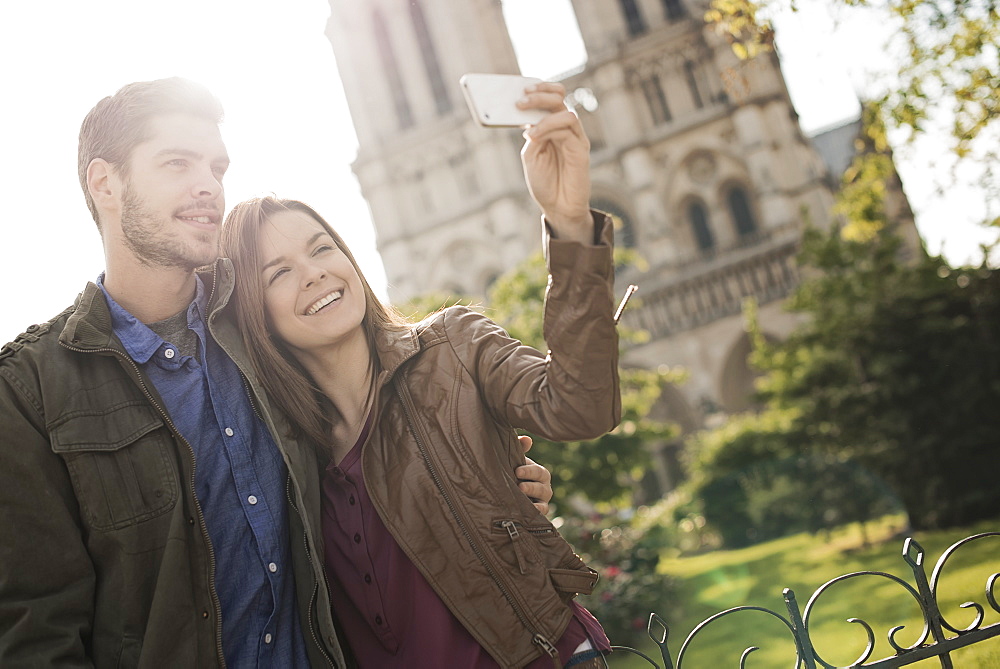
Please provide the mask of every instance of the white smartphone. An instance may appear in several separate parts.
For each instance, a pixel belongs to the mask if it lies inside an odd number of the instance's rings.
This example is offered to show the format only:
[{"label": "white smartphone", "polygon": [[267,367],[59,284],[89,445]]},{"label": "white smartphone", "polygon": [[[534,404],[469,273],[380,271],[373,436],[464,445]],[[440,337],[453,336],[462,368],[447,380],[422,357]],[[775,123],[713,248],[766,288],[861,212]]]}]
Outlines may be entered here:
[{"label": "white smartphone", "polygon": [[537,78],[514,75],[469,73],[461,77],[460,84],[473,117],[479,125],[486,127],[522,127],[536,124],[549,113],[538,109],[522,110],[517,108],[516,102],[525,95],[524,89],[543,80]]}]

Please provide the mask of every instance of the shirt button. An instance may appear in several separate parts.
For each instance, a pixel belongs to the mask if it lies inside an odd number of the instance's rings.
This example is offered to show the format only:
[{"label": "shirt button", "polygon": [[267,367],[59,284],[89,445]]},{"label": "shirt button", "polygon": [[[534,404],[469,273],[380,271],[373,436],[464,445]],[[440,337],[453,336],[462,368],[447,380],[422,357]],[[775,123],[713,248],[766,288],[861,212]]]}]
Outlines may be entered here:
[{"label": "shirt button", "polygon": [[271,562],[270,564],[269,562],[268,568],[270,572],[275,573],[277,570],[277,566],[275,563]]},{"label": "shirt button", "polygon": [[169,348],[165,350],[164,354],[167,359],[173,359],[175,355],[175,350]]},{"label": "shirt button", "polygon": [[272,640],[272,636],[270,633],[266,633],[264,639],[265,644],[270,644]]},{"label": "shirt button", "polygon": [[358,533],[357,532],[354,536],[354,542],[360,544],[361,542],[361,535]]},{"label": "shirt button", "polygon": [[377,615],[375,618],[375,620],[376,624],[381,626],[383,622],[381,616]]},{"label": "shirt button", "polygon": [[230,427],[226,427],[224,431],[227,436],[231,437],[234,435],[234,431]]},{"label": "shirt button", "polygon": [[371,584],[372,580],[371,576],[370,574],[366,574],[364,577],[364,580],[366,584]]},{"label": "shirt button", "polygon": [[355,500],[354,496],[349,497],[349,501],[350,505],[355,505]]},{"label": "shirt button", "polygon": [[249,504],[254,505],[256,505],[258,501],[257,497],[253,495],[249,495],[248,500]]}]

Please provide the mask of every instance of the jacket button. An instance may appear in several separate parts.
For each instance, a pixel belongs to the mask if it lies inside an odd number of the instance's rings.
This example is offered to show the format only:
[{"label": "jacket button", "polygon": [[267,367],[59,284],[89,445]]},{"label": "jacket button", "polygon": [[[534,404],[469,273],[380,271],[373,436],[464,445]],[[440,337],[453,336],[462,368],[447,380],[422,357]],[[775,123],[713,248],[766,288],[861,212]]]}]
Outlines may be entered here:
[{"label": "jacket button", "polygon": [[203,619],[207,619],[209,618],[209,614],[208,611],[203,611],[202,613],[202,617]]}]

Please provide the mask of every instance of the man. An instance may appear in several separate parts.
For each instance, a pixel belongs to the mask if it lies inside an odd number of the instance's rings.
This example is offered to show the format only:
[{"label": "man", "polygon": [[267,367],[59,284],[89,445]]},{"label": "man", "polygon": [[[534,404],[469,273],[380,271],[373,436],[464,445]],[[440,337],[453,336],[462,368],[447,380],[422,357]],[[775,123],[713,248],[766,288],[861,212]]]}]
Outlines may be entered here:
[{"label": "man", "polygon": [[[205,88],[177,78],[131,84],[95,105],[80,129],[79,178],[104,244],[107,270],[77,298],[75,305],[47,323],[31,327],[0,352],[0,523],[5,529],[0,548],[0,666],[347,666],[338,641],[323,573],[319,521],[319,483],[315,448],[294,439],[252,372],[229,308],[233,284],[231,263],[217,257],[218,234],[224,211],[222,179],[230,162],[218,128],[222,107]],[[530,465],[517,471],[528,494],[548,500],[545,471]]]}]

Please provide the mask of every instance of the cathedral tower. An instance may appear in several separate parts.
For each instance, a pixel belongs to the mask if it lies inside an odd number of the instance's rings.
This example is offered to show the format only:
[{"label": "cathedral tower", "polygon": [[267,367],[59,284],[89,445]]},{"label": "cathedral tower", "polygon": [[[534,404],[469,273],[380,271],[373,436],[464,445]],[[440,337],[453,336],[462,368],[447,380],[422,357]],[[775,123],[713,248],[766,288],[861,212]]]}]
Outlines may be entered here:
[{"label": "cathedral tower", "polygon": [[[827,227],[840,175],[853,152],[856,125],[811,140],[802,134],[775,53],[741,62],[703,17],[709,2],[702,0],[571,0],[587,52],[586,65],[562,79],[592,141],[593,205],[618,217],[617,245],[635,248],[645,262],[644,270],[626,270],[619,283],[637,283],[641,288],[623,323],[649,331],[650,341],[627,351],[625,364],[649,367],[682,366],[690,371],[690,381],[666,393],[659,411],[688,429],[700,427],[716,413],[746,409],[753,376],[745,361],[750,348],[740,312],[745,299],[756,298],[765,335],[783,339],[796,323],[779,305],[799,282],[794,260],[804,220]],[[354,168],[372,212],[393,300],[431,292],[482,295],[492,280],[538,247],[537,211],[526,194],[518,158],[520,132],[477,128],[465,108],[457,82],[464,72],[516,73],[518,68],[498,0],[330,0],[333,11],[328,27],[361,145]],[[672,474],[661,471],[661,485],[670,487]]]}]

